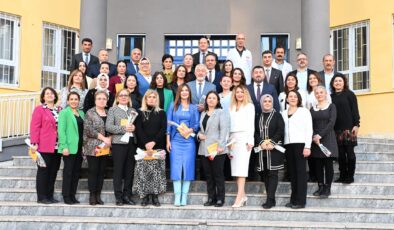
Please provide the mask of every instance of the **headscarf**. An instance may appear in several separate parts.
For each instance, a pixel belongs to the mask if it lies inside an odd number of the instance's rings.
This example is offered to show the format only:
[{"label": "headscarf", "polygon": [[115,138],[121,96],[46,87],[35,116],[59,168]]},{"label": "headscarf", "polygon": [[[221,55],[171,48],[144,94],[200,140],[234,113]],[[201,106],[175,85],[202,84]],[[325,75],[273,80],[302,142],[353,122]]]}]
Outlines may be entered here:
[{"label": "headscarf", "polygon": [[[151,76],[151,64],[150,60],[146,57],[143,57],[139,62],[139,72],[144,76]],[[147,61],[149,62],[148,67],[149,65],[148,71],[144,72],[143,71],[141,67],[141,62],[143,61]]]},{"label": "headscarf", "polygon": [[[108,95],[109,93],[108,89],[109,85],[109,77],[108,75],[104,73],[100,73],[97,77],[97,84],[96,82],[97,86],[94,88],[98,91],[103,91],[107,93]],[[106,78],[107,80],[107,84],[105,88],[103,88],[100,86],[99,82],[101,78]]]},{"label": "headscarf", "polygon": [[[274,110],[273,105],[274,101],[272,96],[269,94],[263,94],[265,95],[261,96],[260,102],[261,108],[263,113],[270,113]],[[270,98],[270,99],[272,103],[271,109],[270,107],[268,110],[266,110],[264,108],[263,103],[265,98],[268,98],[266,97]]]}]

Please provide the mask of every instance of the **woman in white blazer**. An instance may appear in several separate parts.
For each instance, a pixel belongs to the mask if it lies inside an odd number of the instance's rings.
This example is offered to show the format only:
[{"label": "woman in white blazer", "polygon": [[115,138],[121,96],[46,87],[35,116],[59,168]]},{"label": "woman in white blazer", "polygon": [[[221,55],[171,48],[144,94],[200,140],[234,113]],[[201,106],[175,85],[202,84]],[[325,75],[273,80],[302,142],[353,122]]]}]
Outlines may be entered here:
[{"label": "woman in white blazer", "polygon": [[311,154],[310,150],[313,132],[312,123],[312,118],[309,110],[305,108],[301,107],[302,101],[300,93],[295,90],[291,90],[287,95],[286,99],[289,106],[282,114],[285,125],[285,135],[284,142],[286,150],[285,154],[288,166],[288,171],[291,183],[291,197],[290,202],[285,206],[295,209],[304,208],[306,204],[307,184],[306,159]]},{"label": "woman in white blazer", "polygon": [[[214,91],[209,91],[205,100],[204,110],[201,114],[200,123],[200,130],[198,134],[198,140],[200,141],[198,153],[201,157],[201,162],[206,179],[208,196],[208,201],[204,203],[204,206],[209,206],[222,207],[225,199],[225,188],[224,165],[226,157],[226,144],[229,134],[230,125],[228,111],[222,109],[220,102],[219,95]],[[213,144],[216,148],[217,155],[213,157],[209,154],[208,147],[212,146]]]},{"label": "woman in white blazer", "polygon": [[254,133],[255,109],[249,94],[248,90],[245,86],[239,85],[234,88],[230,108],[230,118],[231,122],[230,135],[230,139],[234,142],[231,153],[231,173],[233,177],[236,177],[238,193],[233,207],[237,208],[245,205],[247,198],[245,194],[245,182],[248,175],[249,161],[251,151],[254,145]]}]

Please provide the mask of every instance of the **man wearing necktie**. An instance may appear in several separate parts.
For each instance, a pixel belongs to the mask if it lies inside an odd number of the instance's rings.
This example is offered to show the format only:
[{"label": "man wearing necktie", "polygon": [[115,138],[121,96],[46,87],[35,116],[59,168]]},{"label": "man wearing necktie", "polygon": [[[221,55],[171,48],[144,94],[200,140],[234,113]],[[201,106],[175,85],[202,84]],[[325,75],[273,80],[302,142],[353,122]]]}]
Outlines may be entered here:
[{"label": "man wearing necktie", "polygon": [[139,67],[138,65],[142,57],[142,51],[138,48],[134,48],[131,52],[130,58],[131,58],[130,62],[127,66],[126,75],[135,74],[139,72]]},{"label": "man wearing necktie", "polygon": [[205,60],[208,71],[207,79],[205,79],[216,86],[216,90],[219,94],[220,93],[222,92],[222,88],[220,84],[223,74],[220,70],[216,70],[215,67],[217,63],[216,55],[212,53],[210,53],[206,55]]},{"label": "man wearing necktie", "polygon": [[272,52],[268,50],[267,50],[262,53],[262,56],[263,64],[265,75],[265,82],[266,82],[274,86],[278,94],[279,94],[284,91],[284,82],[282,74],[282,71],[279,70],[272,67],[273,57]]},{"label": "man wearing necktie", "polygon": [[81,44],[82,52],[77,54],[73,55],[71,64],[68,68],[69,71],[74,71],[72,70],[78,69],[80,61],[81,62],[85,62],[87,67],[86,73],[89,73],[90,67],[93,65],[98,64],[99,61],[98,58],[90,53],[92,48],[93,42],[90,38],[83,38]]},{"label": "man wearing necktie", "polygon": [[204,103],[200,103],[204,100],[200,100],[209,93],[208,92],[212,91],[216,91],[216,88],[214,84],[210,83],[207,79],[207,74],[208,70],[204,64],[198,64],[195,69],[196,80],[187,83],[189,86],[191,90],[192,98],[192,103],[198,106],[199,113],[200,112],[204,110]]},{"label": "man wearing necktie", "polygon": [[[262,95],[269,94],[273,97],[274,101],[274,109],[278,112],[280,108],[278,99],[278,95],[273,85],[267,83],[266,78],[265,72],[263,66],[255,66],[252,70],[252,78],[253,80],[251,84],[247,86],[250,95],[253,103],[255,107],[255,131],[254,135],[255,141],[255,147],[259,144],[258,142],[260,133],[259,122],[260,116],[262,112],[260,101]],[[256,158],[257,154],[252,154],[250,158],[249,171],[249,179],[253,180],[257,180],[257,175],[255,172],[255,162],[257,162]]]},{"label": "man wearing necktie", "polygon": [[[195,53],[192,55],[193,59],[193,69],[195,69],[196,65],[201,64],[206,64],[206,59],[205,59],[208,54],[214,54],[216,58],[216,60],[218,60],[218,56],[215,53],[211,52],[208,50],[209,46],[209,42],[208,38],[204,37],[200,37],[198,45],[199,45],[199,52]],[[221,69],[217,61],[214,68],[219,71]]]}]

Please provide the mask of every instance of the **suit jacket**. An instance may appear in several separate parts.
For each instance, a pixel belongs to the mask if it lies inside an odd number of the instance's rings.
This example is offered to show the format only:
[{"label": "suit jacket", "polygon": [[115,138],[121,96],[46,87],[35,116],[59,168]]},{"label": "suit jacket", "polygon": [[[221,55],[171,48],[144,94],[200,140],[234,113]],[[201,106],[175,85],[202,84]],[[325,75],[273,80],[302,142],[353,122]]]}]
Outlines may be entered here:
[{"label": "suit jacket", "polygon": [[[319,76],[321,77],[322,81],[322,85],[326,87],[327,88],[331,87],[329,86],[330,85],[326,86],[325,81],[325,77],[324,70],[323,70],[319,72]],[[333,75],[334,77],[338,72],[334,70]]]},{"label": "suit jacket", "polygon": [[203,94],[204,95],[206,96],[210,91],[216,91],[216,86],[213,84],[207,81],[205,81],[205,84],[203,89],[202,90],[201,97],[198,97],[197,84],[197,79],[196,81],[188,82],[187,84],[191,89],[192,99],[192,103],[198,105],[200,100]]},{"label": "suit jacket", "polygon": [[[74,114],[71,108],[67,107],[61,111],[59,115],[58,122],[58,133],[59,137],[58,138],[59,140],[58,153],[62,153],[64,149],[68,149],[70,154],[76,154],[78,150],[79,136],[78,127],[76,119]],[[78,112],[82,119],[84,119],[84,114],[82,110],[78,110]]]},{"label": "suit jacket", "polygon": [[[79,54],[75,54],[72,58],[72,61],[70,66],[69,67],[69,71],[74,71],[72,70],[78,69],[80,61],[84,61],[83,56],[82,58],[82,53],[77,53]],[[89,73],[89,71],[88,71],[91,67],[92,66],[99,63],[99,61],[98,57],[94,56],[95,55],[90,54],[90,58],[89,63],[85,63],[87,64],[87,68],[86,73]],[[89,74],[88,76],[90,76]]]},{"label": "suit jacket", "polygon": [[[92,65],[89,69],[89,72],[87,72],[87,76],[91,77],[92,78],[96,78],[99,74],[100,67],[100,63],[98,61],[97,63]],[[117,73],[116,66],[114,64],[110,63],[108,76],[111,78],[113,76],[117,75]]]},{"label": "suit jacket", "polygon": [[[308,78],[309,76],[312,72],[316,72],[317,71],[307,68],[307,74]],[[297,75],[298,70],[296,69],[292,71],[289,73],[293,73]],[[304,89],[304,87],[300,87],[299,85],[299,88]],[[307,89],[307,85],[306,84],[305,89]],[[306,82],[308,83],[308,79]]]},{"label": "suit jacket", "polygon": [[[38,105],[34,110],[32,116],[30,127],[30,140],[32,144],[38,144],[38,152],[53,153],[55,150],[56,142],[57,136],[58,138],[57,126],[56,122],[53,116],[51,110],[47,109],[45,105]],[[58,112],[60,112],[60,107],[58,107]]]},{"label": "suit jacket", "polygon": [[115,144],[122,144],[126,145],[128,144],[121,141],[122,136],[126,133],[126,130],[124,126],[121,126],[121,121],[124,119],[128,119],[128,115],[130,115],[132,111],[137,112],[136,110],[130,107],[129,107],[127,112],[123,110],[116,105],[115,105],[109,109],[105,126],[106,126],[106,131],[112,134],[112,143]]},{"label": "suit jacket", "polygon": [[[194,69],[197,64],[201,64],[199,58],[200,60],[200,53],[201,51],[198,52],[192,55],[193,59],[193,72],[194,70]],[[216,59],[216,61],[215,70],[219,71],[220,69],[218,57],[216,53],[209,51],[208,51],[206,55],[211,53],[215,55]]]},{"label": "suit jacket", "polygon": [[94,156],[96,155],[95,150],[96,146],[100,145],[103,141],[96,139],[98,138],[98,134],[103,134],[101,135],[105,136],[105,124],[102,118],[101,117],[97,112],[95,106],[87,111],[84,122],[83,145],[83,155],[88,156]]},{"label": "suit jacket", "polygon": [[[255,142],[259,139],[260,134],[259,127],[259,121],[262,111],[260,103],[260,98],[257,98],[254,90],[254,86],[253,83],[247,86],[247,87],[253,103],[255,108],[255,133],[254,138]],[[265,83],[264,82],[262,91],[261,96],[265,94],[269,94],[273,97],[274,101],[273,107],[274,106],[275,111],[280,111],[280,109],[277,92],[276,91],[273,85]],[[257,144],[259,144],[258,143],[254,143]]]},{"label": "suit jacket", "polygon": [[280,70],[273,68],[271,68],[270,74],[270,78],[268,83],[274,86],[278,94],[279,94],[284,91],[284,81],[282,73]]},{"label": "suit jacket", "polygon": [[[222,92],[222,88],[220,84],[223,74],[221,71],[215,70],[215,77],[213,82],[211,83],[214,84],[216,87],[216,92],[220,93]],[[206,78],[206,81],[208,81],[208,75]]]},{"label": "suit jacket", "polygon": [[136,74],[138,72],[135,68],[134,63],[133,65],[132,61],[129,63],[127,63],[126,75],[128,76],[128,75],[132,74]]},{"label": "suit jacket", "polygon": [[[206,136],[206,140],[200,140],[199,148],[198,151],[198,155],[209,156],[207,149],[207,145],[208,146],[214,143],[218,143],[218,147],[224,149],[226,145],[227,139],[229,135],[230,129],[230,119],[227,111],[220,109],[215,109],[208,120],[206,126],[205,130],[202,123],[208,112],[202,111],[200,119],[200,129],[199,133],[200,133]],[[224,152],[220,153],[223,154]]]}]

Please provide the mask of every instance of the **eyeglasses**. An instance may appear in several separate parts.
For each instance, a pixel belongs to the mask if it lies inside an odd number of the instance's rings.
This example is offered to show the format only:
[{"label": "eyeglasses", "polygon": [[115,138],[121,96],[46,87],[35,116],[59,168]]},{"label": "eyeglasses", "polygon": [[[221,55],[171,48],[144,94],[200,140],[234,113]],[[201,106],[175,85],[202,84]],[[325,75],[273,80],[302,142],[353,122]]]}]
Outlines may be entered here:
[{"label": "eyeglasses", "polygon": [[139,64],[143,65],[147,65],[151,63],[147,62],[142,62]]},{"label": "eyeglasses", "polygon": [[124,94],[120,94],[119,97],[128,97],[129,95]]}]

